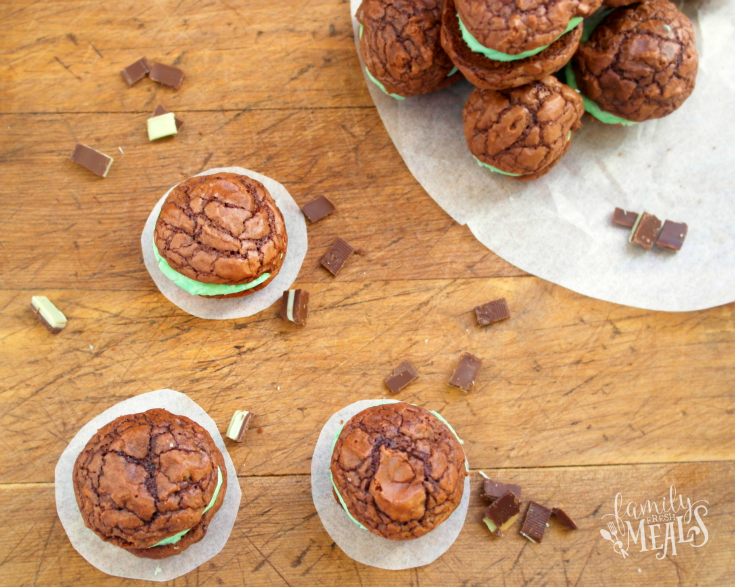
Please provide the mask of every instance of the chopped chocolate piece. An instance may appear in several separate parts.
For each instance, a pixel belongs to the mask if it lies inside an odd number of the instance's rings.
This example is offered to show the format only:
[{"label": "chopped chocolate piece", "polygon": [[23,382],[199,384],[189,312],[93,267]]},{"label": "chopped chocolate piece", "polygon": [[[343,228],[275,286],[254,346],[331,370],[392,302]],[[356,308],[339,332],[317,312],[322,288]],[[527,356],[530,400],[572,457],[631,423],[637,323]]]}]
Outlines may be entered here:
[{"label": "chopped chocolate piece", "polygon": [[254,416],[251,412],[236,410],[229,425],[226,433],[226,437],[238,442],[242,442],[245,431],[249,428],[250,423]]},{"label": "chopped chocolate piece", "polygon": [[467,352],[465,352],[461,355],[459,363],[449,381],[449,385],[458,388],[465,392],[469,392],[473,386],[482,364],[482,360]]},{"label": "chopped chocolate piece", "polygon": [[349,245],[346,241],[341,238],[337,238],[330,249],[322,258],[320,262],[329,272],[336,276],[342,268],[347,259],[354,253],[354,248]]},{"label": "chopped chocolate piece", "polygon": [[500,497],[508,491],[511,491],[517,498],[521,499],[521,489],[520,485],[512,484],[506,484],[489,479],[485,479],[484,484],[484,490],[483,497],[484,497],[492,501]]},{"label": "chopped chocolate piece", "polygon": [[171,112],[147,119],[147,125],[149,140],[152,141],[177,134],[178,130],[175,117],[173,113]]},{"label": "chopped chocolate piece", "polygon": [[667,220],[666,219],[660,234],[655,242],[656,246],[676,251],[680,250],[687,235],[688,227],[686,223],[677,223]]},{"label": "chopped chocolate piece", "polygon": [[475,310],[478,326],[484,326],[510,318],[510,312],[505,298],[500,298],[500,299],[492,301],[480,306],[475,307]]},{"label": "chopped chocolate piece", "polygon": [[515,496],[512,491],[508,491],[486,508],[484,515],[483,521],[495,536],[502,537],[504,532],[510,527],[519,515],[521,504],[521,500]]},{"label": "chopped chocolate piece", "polygon": [[48,331],[53,334],[57,334],[66,326],[67,320],[63,313],[59,311],[47,297],[43,296],[32,296],[30,307]]},{"label": "chopped chocolate piece", "polygon": [[539,543],[542,541],[552,510],[538,503],[531,501],[520,533],[529,540],[535,543]]},{"label": "chopped chocolate piece", "polygon": [[578,526],[561,508],[555,507],[552,510],[552,514],[556,516],[560,523],[572,530],[577,530]]},{"label": "chopped chocolate piece", "polygon": [[183,81],[184,75],[183,71],[176,67],[154,62],[149,74],[150,79],[161,84],[175,88],[177,91],[181,86]]},{"label": "chopped chocolate piece", "polygon": [[613,214],[612,221],[615,224],[625,227],[632,228],[634,225],[638,216],[638,213],[626,211],[618,207],[616,207]]},{"label": "chopped chocolate piece", "polygon": [[132,86],[151,72],[151,66],[146,57],[142,57],[142,58],[121,70],[120,73],[126,83],[129,87]]},{"label": "chopped chocolate piece", "polygon": [[335,211],[335,207],[325,196],[321,196],[310,202],[301,208],[304,215],[309,219],[311,223],[314,223],[329,215]]},{"label": "chopped chocolate piece", "polygon": [[384,380],[386,385],[393,394],[397,393],[414,381],[419,377],[419,374],[415,368],[409,360],[405,360]]},{"label": "chopped chocolate piece", "polygon": [[637,219],[631,231],[629,242],[640,246],[647,250],[652,248],[661,227],[661,222],[656,216],[643,212]]},{"label": "chopped chocolate piece", "polygon": [[284,291],[283,294],[280,315],[282,318],[303,326],[307,324],[307,319],[309,298],[309,294],[306,290],[296,289],[297,290]]},{"label": "chopped chocolate piece", "polygon": [[84,144],[77,144],[74,149],[70,157],[71,160],[81,165],[90,171],[101,177],[106,177],[113,162],[113,158],[106,155]]},{"label": "chopped chocolate piece", "polygon": [[[158,105],[155,109],[153,113],[153,118],[170,112],[162,105]],[[176,127],[177,125],[177,130],[181,130],[184,123],[182,120],[175,116]]]}]

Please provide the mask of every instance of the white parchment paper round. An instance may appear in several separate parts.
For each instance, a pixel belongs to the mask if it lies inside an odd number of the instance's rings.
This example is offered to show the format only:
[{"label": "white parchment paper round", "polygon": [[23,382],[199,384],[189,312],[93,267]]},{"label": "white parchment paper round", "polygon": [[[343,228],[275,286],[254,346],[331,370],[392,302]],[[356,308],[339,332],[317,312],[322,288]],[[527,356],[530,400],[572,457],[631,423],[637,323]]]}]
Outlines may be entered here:
[{"label": "white parchment paper round", "polygon": [[[235,468],[215,423],[200,406],[183,394],[169,389],[162,389],[137,396],[119,403],[100,414],[89,422],[76,434],[60,457],[55,470],[55,494],[58,515],[73,546],[89,563],[106,574],[126,578],[153,581],[169,581],[190,572],[220,552],[227,541],[236,519],[241,499],[241,493]],[[160,560],[143,559],[102,540],[91,530],[84,525],[74,494],[72,475],[75,460],[98,429],[120,416],[141,412],[155,408],[163,408],[175,414],[186,416],[199,424],[209,432],[224,457],[228,480],[227,490],[222,505],[210,523],[207,533],[201,541],[192,545],[181,554]]]},{"label": "white parchment paper round", "polygon": [[[687,311],[716,306],[735,300],[735,63],[735,1],[709,0],[705,2],[676,3],[694,23],[700,62],[695,91],[681,108],[668,117],[625,128],[604,125],[585,117],[583,130],[575,133],[570,151],[547,176],[526,184],[490,173],[476,165],[464,139],[461,111],[473,87],[466,81],[439,93],[397,101],[387,96],[366,78],[366,84],[387,130],[412,174],[430,195],[458,223],[467,224],[477,239],[498,255],[523,270],[583,294],[608,301],[652,310]],[[627,242],[629,230],[611,225],[612,212],[615,206],[689,224],[685,245],[678,253],[658,249],[648,252]],[[358,22],[353,17],[361,0],[350,0],[356,39]]]},{"label": "white parchment paper round", "polygon": [[399,570],[422,566],[432,563],[448,550],[460,533],[468,510],[470,493],[469,477],[465,478],[462,500],[456,510],[435,530],[417,539],[408,541],[393,541],[385,539],[359,527],[349,519],[339,503],[335,500],[329,471],[334,437],[342,425],[359,412],[378,403],[395,403],[396,400],[373,400],[357,401],[334,414],[323,427],[314,451],[311,471],[312,497],[322,523],[332,539],[350,558],[367,565],[388,570]]},{"label": "white parchment paper round", "polygon": [[145,265],[157,287],[167,299],[189,314],[205,319],[228,319],[243,318],[259,313],[281,299],[283,292],[289,289],[296,279],[300,270],[308,248],[307,230],[303,214],[298,206],[286,189],[279,183],[270,178],[253,171],[239,167],[225,167],[211,169],[198,174],[198,176],[224,172],[229,172],[245,175],[263,183],[274,199],[283,215],[288,235],[288,246],[285,260],[279,273],[266,288],[242,298],[209,299],[192,295],[177,286],[162,273],[155,258],[153,250],[153,233],[163,203],[173,187],[158,201],[146,223],[141,238],[141,243]]}]

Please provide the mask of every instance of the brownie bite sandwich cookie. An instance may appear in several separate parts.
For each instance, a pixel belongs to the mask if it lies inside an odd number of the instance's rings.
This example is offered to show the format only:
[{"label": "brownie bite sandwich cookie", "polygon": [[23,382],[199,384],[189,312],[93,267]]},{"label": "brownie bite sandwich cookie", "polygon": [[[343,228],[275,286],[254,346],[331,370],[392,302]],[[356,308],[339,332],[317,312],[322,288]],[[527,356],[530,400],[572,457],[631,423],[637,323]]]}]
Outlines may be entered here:
[{"label": "brownie bite sandwich cookie", "polygon": [[348,406],[330,418],[321,433],[312,462],[312,491],[318,513],[328,533],[348,556],[362,563],[386,569],[404,569],[429,564],[449,548],[461,530],[469,501],[468,465],[458,435],[440,414],[407,403],[390,400],[364,400]]},{"label": "brownie bite sandwich cookie", "polygon": [[222,168],[208,171],[188,179],[172,188],[151,213],[141,239],[146,266],[157,285],[164,295],[187,312],[203,318],[231,318],[251,315],[272,305],[295,280],[306,252],[307,245],[305,220],[298,207],[283,186],[259,174],[240,168]]},{"label": "brownie bite sandwich cookie", "polygon": [[582,34],[582,20],[599,8],[600,0],[542,0],[529,7],[523,6],[512,0],[446,0],[442,23],[442,45],[462,73],[477,87],[487,89],[502,89],[519,86],[544,77],[563,67],[576,51]]},{"label": "brownie bite sandwich cookie", "polygon": [[569,148],[572,138],[572,132],[581,128],[581,119],[584,113],[583,103],[578,94],[551,75],[540,80],[517,88],[502,90],[474,89],[463,110],[464,132],[468,147],[478,164],[494,172],[524,181],[535,179],[548,173]]},{"label": "brownie bite sandwich cookie", "polygon": [[227,489],[227,473],[222,454],[207,431],[187,417],[175,415],[163,409],[153,409],[142,413],[122,416],[98,430],[77,458],[73,473],[74,491],[84,523],[101,538],[139,557],[158,559],[180,554],[205,536],[210,522],[221,506]]},{"label": "brownie bite sandwich cookie", "polygon": [[288,238],[282,213],[263,184],[244,175],[232,173],[217,173],[210,175],[193,177],[176,186],[166,198],[157,221],[154,236],[155,254],[162,272],[172,281],[190,294],[217,298],[246,296],[266,287],[280,271],[288,244]]},{"label": "brownie bite sandwich cookie", "polygon": [[218,553],[226,542],[237,517],[241,496],[235,470],[217,426],[199,406],[185,395],[172,390],[165,389],[136,396],[113,406],[87,423],[72,439],[58,461],[55,474],[56,505],[60,520],[74,548],[90,563],[103,572],[115,576],[154,581],[172,580],[196,568]]},{"label": "brownie bite sandwich cookie", "polygon": [[626,126],[669,115],[681,106],[694,90],[698,67],[698,56],[695,44],[694,31],[691,21],[671,3],[665,0],[652,0],[611,11],[599,22],[565,69],[568,84],[582,94],[586,111],[601,122]]},{"label": "brownie bite sandwich cookie", "polygon": [[359,25],[359,49],[365,65],[365,73],[368,79],[385,93],[399,100],[440,90],[458,82],[462,77],[442,47],[440,39],[441,19],[444,0],[363,0],[356,14]]}]

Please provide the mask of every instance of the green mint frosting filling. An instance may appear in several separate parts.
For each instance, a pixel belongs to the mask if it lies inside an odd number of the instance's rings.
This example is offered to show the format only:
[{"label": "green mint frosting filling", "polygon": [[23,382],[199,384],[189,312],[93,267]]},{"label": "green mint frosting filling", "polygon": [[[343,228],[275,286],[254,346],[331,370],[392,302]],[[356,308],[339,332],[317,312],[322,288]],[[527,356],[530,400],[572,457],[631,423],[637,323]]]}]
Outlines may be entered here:
[{"label": "green mint frosting filling", "polygon": [[153,249],[159,267],[166,277],[182,289],[193,295],[209,296],[222,295],[237,293],[251,289],[263,283],[270,277],[270,273],[264,273],[255,280],[245,284],[232,285],[224,284],[211,284],[199,282],[188,277],[174,270],[160,254],[154,242]]},{"label": "green mint frosting filling", "polygon": [[[485,47],[474,37],[466,27],[458,14],[457,16],[463,39],[468,46],[473,52],[481,54],[492,60],[504,62],[514,61],[527,58],[535,55],[546,49],[549,45],[526,51],[517,55],[511,55]],[[575,17],[570,20],[566,29],[554,42],[564,35],[572,30],[583,21],[583,17]]]},{"label": "green mint frosting filling", "polygon": [[512,177],[518,177],[523,174],[516,174],[502,171],[496,168],[481,161],[473,155],[473,157],[478,164],[479,165],[488,169],[492,172]]},{"label": "green mint frosting filling", "polygon": [[[202,512],[202,516],[210,509],[213,507],[218,497],[223,481],[223,476],[220,467],[218,467],[218,479],[214,494],[209,503]],[[149,548],[174,544],[180,541],[182,537],[190,531],[190,528],[162,540]]]},{"label": "green mint frosting filling", "polygon": [[581,94],[576,81],[576,76],[573,69],[571,61],[565,66],[565,72],[567,85],[581,95],[584,105],[585,111],[600,121],[606,124],[619,124],[625,126],[631,126],[638,123],[617,116],[611,113],[604,111],[594,102],[585,96]]},{"label": "green mint frosting filling", "polygon": [[373,76],[367,67],[365,67],[366,74],[371,81],[387,95],[392,97],[397,100],[405,100],[405,97],[395,94],[388,92],[383,84]]}]

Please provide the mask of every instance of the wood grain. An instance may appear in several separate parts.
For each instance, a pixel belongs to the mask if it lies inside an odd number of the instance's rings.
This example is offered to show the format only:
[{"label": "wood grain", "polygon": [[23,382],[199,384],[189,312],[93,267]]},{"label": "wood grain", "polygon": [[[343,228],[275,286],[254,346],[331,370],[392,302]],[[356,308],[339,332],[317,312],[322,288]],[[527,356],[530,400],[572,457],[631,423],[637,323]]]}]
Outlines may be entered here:
[{"label": "wood grain", "polygon": [[[505,585],[544,586],[597,585],[629,587],[696,585],[731,587],[731,558],[735,543],[732,521],[735,499],[730,462],[641,466],[620,466],[486,471],[495,477],[523,485],[524,498],[565,507],[581,528],[575,532],[564,529],[553,518],[541,544],[532,544],[518,534],[519,520],[503,540],[492,537],[481,520],[486,501],[480,497],[480,476],[472,472],[472,497],[464,528],[454,545],[434,564],[417,569],[387,572],[356,563],[343,554],[325,531],[311,501],[310,476],[240,477],[243,495],[239,515],[231,537],[220,554],[191,573],[175,581],[178,586],[208,585],[291,586],[323,585],[338,587],[346,585],[414,586],[427,585]],[[55,513],[52,485],[46,484],[0,485],[0,521],[6,530],[0,535],[0,552],[6,553],[0,566],[6,583],[69,586],[92,584],[99,587],[134,583],[107,576],[93,568],[74,551]],[[657,560],[654,553],[633,547],[624,561],[600,535],[599,530],[607,527],[616,493],[640,503],[664,498],[673,482],[679,494],[695,500],[707,500],[708,513],[703,519],[708,531],[708,541],[701,549],[678,543],[676,555]]]},{"label": "wood grain", "polygon": [[[178,585],[322,585],[701,586],[732,585],[735,385],[735,305],[682,314],[646,312],[590,299],[526,274],[488,251],[431,200],[407,170],[380,121],[358,66],[347,1],[125,0],[12,0],[0,3],[0,191],[4,221],[0,237],[0,521],[0,565],[3,585],[114,585],[134,583],[100,573],[74,552],[55,514],[53,468],[67,443],[89,419],[122,399],[166,386],[189,394],[224,429],[235,409],[251,409],[257,416],[244,444],[229,446],[244,494],[238,523],[222,554],[174,583]],[[524,498],[566,506],[583,528],[571,533],[552,524],[542,545],[532,545],[515,533],[498,542],[481,525],[480,477],[473,473],[473,496],[467,523],[454,547],[430,567],[390,574],[347,559],[324,531],[310,498],[310,458],[321,427],[330,415],[352,401],[388,395],[381,380],[406,357],[418,367],[422,378],[395,397],[440,411],[463,436],[470,465],[524,486]],[[326,194],[339,212],[308,228],[310,249],[296,285],[311,293],[309,325],[303,329],[279,319],[275,307],[242,321],[203,321],[187,315],[161,297],[143,266],[139,235],[153,205],[170,186],[205,169],[234,164],[255,170],[282,182],[300,205]],[[652,553],[635,552],[624,562],[599,535],[618,491],[633,501],[660,499],[674,483],[681,494],[708,501],[709,543],[700,549],[687,547],[659,562]],[[181,66],[187,75],[179,93],[146,80],[128,89],[117,72],[141,56]],[[67,160],[75,142],[84,142],[116,158],[108,179],[101,180]],[[467,396],[445,385],[461,352],[467,350],[485,359],[476,388]],[[159,102],[186,121],[178,137],[149,143],[144,122]],[[27,308],[32,294],[48,295],[70,319],[58,337],[47,333]],[[366,250],[333,279],[317,262],[337,235]],[[503,295],[509,301],[512,319],[484,329],[476,327],[472,307]]]},{"label": "wood grain", "polygon": [[[10,446],[23,446],[25,458],[19,461],[12,452],[0,453],[0,482],[51,481],[55,460],[73,435],[88,419],[126,397],[168,386],[188,394],[205,408],[224,431],[235,408],[253,411],[262,434],[250,436],[235,464],[254,475],[309,473],[310,457],[321,426],[332,413],[355,400],[388,395],[382,379],[403,359],[410,358],[422,377],[396,397],[442,412],[464,439],[472,467],[569,465],[733,459],[735,442],[731,433],[735,416],[732,382],[735,335],[732,331],[733,306],[688,314],[664,314],[633,310],[580,296],[536,278],[346,282],[340,278],[308,285],[312,302],[308,327],[303,329],[279,319],[277,306],[247,320],[203,321],[184,314],[155,292],[44,290],[68,316],[68,328],[57,336],[48,335],[27,307],[30,291],[0,292],[3,369],[7,391],[0,396],[0,425]],[[445,385],[463,350],[479,355],[485,362],[474,390],[466,395]],[[485,330],[476,326],[473,306],[501,296],[507,298],[513,317]],[[351,258],[351,270],[371,267],[370,256]],[[324,270],[307,266],[305,273]]]}]

